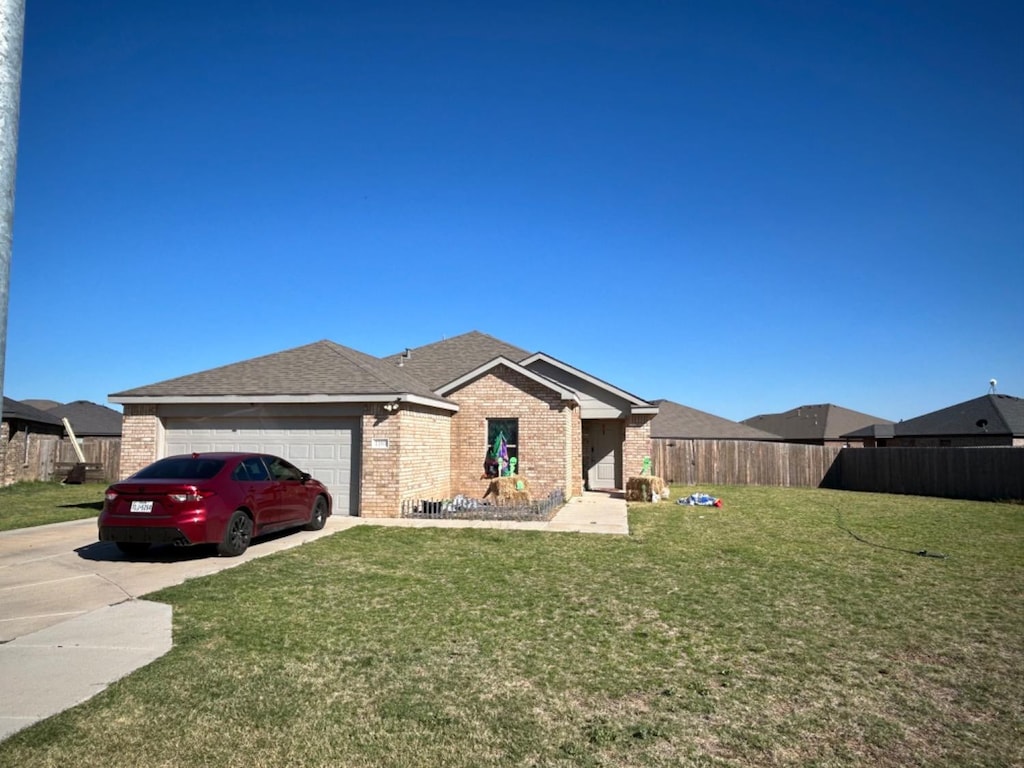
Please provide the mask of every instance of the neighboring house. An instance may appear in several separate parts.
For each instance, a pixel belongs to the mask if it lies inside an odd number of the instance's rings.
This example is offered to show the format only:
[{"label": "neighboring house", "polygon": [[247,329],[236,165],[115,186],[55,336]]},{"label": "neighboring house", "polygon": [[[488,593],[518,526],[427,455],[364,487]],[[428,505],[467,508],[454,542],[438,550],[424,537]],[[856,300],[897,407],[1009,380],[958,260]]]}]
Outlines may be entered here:
[{"label": "neighboring house", "polygon": [[990,394],[894,424],[874,425],[849,433],[850,440],[874,439],[874,445],[898,447],[945,447],[1024,446],[1024,399],[1007,395]]},{"label": "neighboring house", "polygon": [[651,438],[676,439],[724,440],[774,441],[783,440],[780,436],[762,430],[701,411],[664,399],[650,401],[659,407],[658,413],[651,422]]},{"label": "neighboring house", "polygon": [[0,485],[6,486],[20,481],[40,479],[36,470],[46,443],[56,443],[64,433],[63,423],[51,414],[4,396],[0,426]]},{"label": "neighboring house", "polygon": [[623,488],[627,477],[639,474],[650,448],[650,423],[658,407],[545,353],[532,353],[476,331],[380,359],[327,340],[162,382],[112,394],[110,400],[125,406],[120,470],[123,477],[163,456],[194,451],[255,450],[283,455],[330,486],[338,513],[377,517],[396,517],[407,500],[447,498],[460,494],[480,499],[491,483],[486,460],[497,435],[504,435],[510,457],[517,459],[517,473],[528,480],[534,498],[560,491],[570,498],[589,488]]},{"label": "neighboring house", "polygon": [[42,411],[48,411],[62,405],[60,402],[47,399],[24,399],[20,401],[23,405],[27,405]]},{"label": "neighboring house", "polygon": [[822,445],[843,446],[853,444],[846,436],[858,429],[878,424],[893,424],[890,421],[831,404],[818,404],[801,406],[782,413],[758,415],[741,421],[742,424],[778,435],[786,442]]},{"label": "neighboring house", "polygon": [[120,438],[122,430],[122,414],[111,408],[85,400],[80,400],[61,405],[59,404],[45,411],[58,419],[67,418],[70,423],[77,438],[92,437],[115,437]]},{"label": "neighboring house", "polygon": [[[116,410],[89,401],[79,400],[51,408],[46,412],[59,418],[67,418],[74,433],[76,441],[86,460],[85,480],[90,481],[109,481],[121,478],[119,466],[121,446],[122,414]],[[61,444],[56,469],[57,475],[67,475],[71,467],[80,461],[69,437]]]}]

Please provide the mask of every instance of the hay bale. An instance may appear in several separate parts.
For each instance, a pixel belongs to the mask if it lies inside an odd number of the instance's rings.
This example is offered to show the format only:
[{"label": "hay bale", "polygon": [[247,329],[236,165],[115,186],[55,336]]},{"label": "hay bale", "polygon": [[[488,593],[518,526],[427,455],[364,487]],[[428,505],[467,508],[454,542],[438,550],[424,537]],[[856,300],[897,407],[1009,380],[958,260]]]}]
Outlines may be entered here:
[{"label": "hay bale", "polygon": [[491,481],[483,498],[493,497],[497,503],[523,503],[531,501],[528,479],[520,476],[515,475],[496,478]]},{"label": "hay bale", "polygon": [[642,476],[632,477],[627,480],[625,497],[627,501],[644,502],[651,502],[656,494],[660,499],[667,488],[667,484],[658,476]]}]

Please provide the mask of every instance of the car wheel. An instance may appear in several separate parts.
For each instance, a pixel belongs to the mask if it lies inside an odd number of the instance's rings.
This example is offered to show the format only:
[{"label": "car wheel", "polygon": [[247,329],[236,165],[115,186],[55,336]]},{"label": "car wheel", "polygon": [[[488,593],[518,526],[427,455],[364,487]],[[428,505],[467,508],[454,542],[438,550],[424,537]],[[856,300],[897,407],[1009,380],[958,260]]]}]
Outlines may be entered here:
[{"label": "car wheel", "polygon": [[246,513],[237,509],[232,515],[225,529],[223,540],[218,546],[218,552],[221,556],[232,557],[238,556],[245,552],[251,540],[253,531],[253,522]]},{"label": "car wheel", "polygon": [[306,530],[315,531],[323,529],[326,522],[328,509],[326,499],[322,496],[318,496],[313,506],[310,521],[305,527]]},{"label": "car wheel", "polygon": [[143,555],[148,550],[150,545],[144,542],[124,542],[118,541],[116,544],[117,548],[124,554],[131,557]]}]

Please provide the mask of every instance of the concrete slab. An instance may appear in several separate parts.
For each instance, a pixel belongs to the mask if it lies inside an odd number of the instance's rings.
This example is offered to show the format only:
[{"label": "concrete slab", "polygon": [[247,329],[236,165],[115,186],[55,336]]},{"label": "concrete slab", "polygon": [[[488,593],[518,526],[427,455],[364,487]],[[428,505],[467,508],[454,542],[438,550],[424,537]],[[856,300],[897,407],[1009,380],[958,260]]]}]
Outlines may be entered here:
[{"label": "concrete slab", "polygon": [[97,541],[96,520],[90,519],[0,533],[0,643],[75,616],[195,578],[224,570],[279,551],[301,545],[360,523],[360,518],[331,516],[322,531],[291,531],[257,539],[241,557],[224,558],[211,554],[212,548],[201,547],[181,549],[161,547],[137,558],[130,558],[122,554],[113,543]]},{"label": "concrete slab", "polygon": [[4,695],[0,700],[0,739],[34,723],[91,698],[115,681],[168,652],[172,646],[172,614],[170,605],[136,600],[105,607],[0,645],[0,677],[4,682]]}]

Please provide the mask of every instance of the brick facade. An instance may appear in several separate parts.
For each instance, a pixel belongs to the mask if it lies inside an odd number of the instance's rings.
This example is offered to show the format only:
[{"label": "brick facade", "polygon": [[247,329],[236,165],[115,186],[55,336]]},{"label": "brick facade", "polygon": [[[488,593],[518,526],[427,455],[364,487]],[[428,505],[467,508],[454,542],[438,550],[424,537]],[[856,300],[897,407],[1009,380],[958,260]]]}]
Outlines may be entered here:
[{"label": "brick facade", "polygon": [[567,413],[567,417],[570,421],[569,438],[566,448],[570,455],[570,467],[567,482],[568,496],[582,496],[584,488],[583,465],[583,433],[580,409],[575,403]]},{"label": "brick facade", "polygon": [[[24,481],[39,480],[39,469],[44,456],[55,456],[54,445],[61,440],[62,427],[51,428],[17,420],[0,422],[0,486],[5,486]],[[46,476],[50,476],[54,467],[50,466]]]},{"label": "brick facade", "polygon": [[362,451],[359,516],[368,517],[397,517],[400,513],[402,500],[435,499],[450,497],[451,493],[451,421],[446,412],[403,403],[398,411],[388,413],[381,404],[368,405],[362,420]]},{"label": "brick facade", "polygon": [[578,407],[573,401],[564,401],[558,393],[536,381],[504,366],[497,366],[486,374],[449,393],[448,397],[460,405],[460,411],[452,417],[451,443],[452,493],[478,498],[483,496],[490,482],[483,474],[484,462],[490,447],[487,443],[487,419],[518,418],[518,474],[528,480],[532,497],[542,498],[559,489],[568,496],[582,491],[582,449]]},{"label": "brick facade", "polygon": [[163,425],[157,414],[157,405],[126,404],[124,408],[121,447],[119,479],[124,479],[157,460],[158,452],[163,436]]},{"label": "brick facade", "polygon": [[890,447],[1011,447],[1015,445],[1020,445],[1020,441],[1015,439],[1008,435],[980,435],[974,436],[966,435],[949,437],[935,436],[911,437],[896,437],[888,439],[886,445]]},{"label": "brick facade", "polygon": [[654,415],[630,415],[626,422],[623,449],[623,483],[631,477],[639,476],[643,468],[643,458],[651,456],[650,425]]}]

